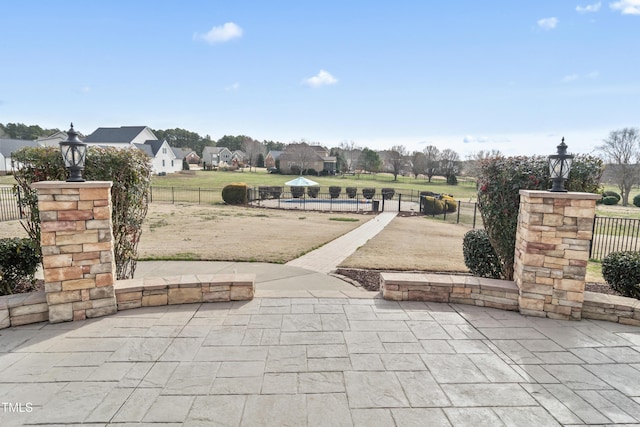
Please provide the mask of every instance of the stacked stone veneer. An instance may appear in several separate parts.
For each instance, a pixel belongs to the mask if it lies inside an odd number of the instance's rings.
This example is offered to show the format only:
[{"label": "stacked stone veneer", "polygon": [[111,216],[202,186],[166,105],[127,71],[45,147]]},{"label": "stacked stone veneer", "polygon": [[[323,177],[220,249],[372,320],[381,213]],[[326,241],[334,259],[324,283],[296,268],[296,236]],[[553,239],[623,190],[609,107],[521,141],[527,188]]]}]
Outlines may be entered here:
[{"label": "stacked stone veneer", "polygon": [[519,309],[522,314],[560,319],[581,319],[584,299],[585,278],[593,227],[596,200],[601,196],[588,193],[555,193],[543,191],[520,190],[520,207],[516,239],[514,274],[514,280],[519,290]]},{"label": "stacked stone veneer", "polygon": [[497,308],[505,310],[518,311],[518,290],[513,281],[508,281],[467,276],[443,275],[437,274],[401,273],[382,272],[381,276],[381,290],[383,299],[401,301],[417,301],[455,303]]},{"label": "stacked stone veneer", "polygon": [[97,317],[115,313],[117,309],[114,288],[115,263],[113,253],[113,239],[111,215],[111,182],[102,182],[98,181],[79,183],[49,181],[32,184],[38,194],[38,206],[41,224],[41,240],[48,319],[52,323]]},{"label": "stacked stone veneer", "polygon": [[189,275],[166,277],[151,277],[118,281],[115,288],[118,310],[122,310],[142,307],[192,303],[233,301],[250,300],[254,297],[255,289],[255,274],[205,274],[203,275]]}]

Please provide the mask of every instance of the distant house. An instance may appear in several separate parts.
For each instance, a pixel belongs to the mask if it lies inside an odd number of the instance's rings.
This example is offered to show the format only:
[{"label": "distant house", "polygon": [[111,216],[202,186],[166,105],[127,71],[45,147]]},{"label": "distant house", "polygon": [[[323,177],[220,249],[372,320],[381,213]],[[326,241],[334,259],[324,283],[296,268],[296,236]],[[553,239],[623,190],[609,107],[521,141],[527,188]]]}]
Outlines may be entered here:
[{"label": "distant house", "polygon": [[200,156],[198,156],[196,152],[190,149],[185,149],[173,148],[174,152],[181,158],[185,160],[189,164],[199,164],[200,160]]},{"label": "distant house", "polygon": [[285,174],[298,173],[313,169],[319,174],[334,174],[336,170],[336,166],[337,160],[335,156],[329,156],[329,150],[325,147],[318,145],[310,145],[306,143],[294,143],[287,146],[284,152],[279,155],[280,165],[280,171]]},{"label": "distant house", "polygon": [[144,144],[134,143],[133,145],[145,153],[150,159],[152,167],[152,172],[156,174],[163,173],[174,173],[182,170],[182,157],[172,149],[165,140],[150,140],[143,143]]},{"label": "distant house", "polygon": [[114,146],[112,147],[123,148],[130,147],[134,144],[143,144],[147,141],[157,140],[156,136],[151,129],[145,126],[124,126],[116,128],[99,128],[84,139],[84,142],[90,145],[95,145],[105,147]]},{"label": "distant house", "polygon": [[232,159],[232,152],[228,148],[224,147],[214,147],[208,146],[203,148],[203,153],[202,158],[203,166],[210,167],[208,166],[216,167],[222,163],[226,163],[227,165],[231,165]]},{"label": "distant house", "polygon": [[[39,146],[52,147],[59,147],[59,143],[68,139],[68,134],[64,131],[59,131],[49,136],[43,137],[38,137],[36,141]],[[80,139],[83,137],[79,135]]]},{"label": "distant house", "polygon": [[281,154],[283,151],[270,150],[264,160],[265,167],[268,168],[277,168],[277,163]]},{"label": "distant house", "polygon": [[0,175],[5,175],[11,172],[14,165],[17,169],[20,166],[14,164],[13,153],[24,147],[34,147],[38,145],[35,141],[11,139],[0,139]]},{"label": "distant house", "polygon": [[150,159],[153,173],[174,173],[182,170],[182,153],[178,150],[174,150],[166,141],[158,139],[149,127],[143,126],[121,126],[123,127],[105,128],[101,127],[85,138],[84,142],[91,146],[139,149],[145,153]]},{"label": "distant house", "polygon": [[246,162],[246,154],[242,151],[240,150],[236,150],[232,152],[232,157],[231,162],[236,165],[241,166],[245,164]]}]

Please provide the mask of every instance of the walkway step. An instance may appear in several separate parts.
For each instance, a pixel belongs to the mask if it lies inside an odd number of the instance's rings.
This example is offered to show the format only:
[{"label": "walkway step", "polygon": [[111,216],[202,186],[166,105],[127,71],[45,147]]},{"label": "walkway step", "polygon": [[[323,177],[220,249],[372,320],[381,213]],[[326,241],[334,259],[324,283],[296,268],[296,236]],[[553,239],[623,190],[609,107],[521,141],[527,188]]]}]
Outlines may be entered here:
[{"label": "walkway step", "polygon": [[336,269],[343,261],[369,240],[375,236],[381,231],[397,216],[397,212],[383,212],[359,227],[317,249],[287,263],[285,265],[298,267],[326,274],[330,273]]}]

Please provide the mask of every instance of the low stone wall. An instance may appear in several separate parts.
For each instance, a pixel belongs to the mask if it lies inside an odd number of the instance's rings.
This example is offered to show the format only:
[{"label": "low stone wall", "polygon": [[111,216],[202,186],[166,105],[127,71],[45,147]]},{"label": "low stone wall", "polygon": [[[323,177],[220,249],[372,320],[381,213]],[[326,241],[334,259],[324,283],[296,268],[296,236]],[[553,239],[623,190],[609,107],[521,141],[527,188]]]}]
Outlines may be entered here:
[{"label": "low stone wall", "polygon": [[582,317],[591,319],[604,320],[629,325],[640,326],[640,300],[624,297],[591,292],[585,292],[582,310]]},{"label": "low stone wall", "polygon": [[[518,299],[519,291],[514,282],[465,276],[407,273],[381,273],[381,291],[384,299],[400,301],[421,301],[455,303],[497,308],[505,310],[518,311],[519,307]],[[582,318],[587,319],[602,320],[631,325],[640,326],[640,300],[618,296],[592,292],[584,292],[584,301],[582,307]]]},{"label": "low stone wall", "polygon": [[508,281],[465,276],[430,274],[402,273],[381,273],[381,290],[384,299],[400,301],[424,301],[467,304],[513,311],[518,311],[518,289],[513,281]]},{"label": "low stone wall", "polygon": [[[212,274],[210,275],[188,275],[163,278],[146,278],[115,281],[115,291],[118,310],[122,310],[148,306],[156,306],[172,304],[249,300],[253,298],[255,291],[255,274]],[[45,292],[39,291],[30,293],[0,296],[0,329],[41,322],[49,321],[49,309]]]},{"label": "low stone wall", "polygon": [[0,296],[0,329],[34,323],[48,321],[49,317],[49,311],[45,293],[44,291],[2,296]]},{"label": "low stone wall", "polygon": [[212,274],[210,275],[189,275],[166,277],[154,277],[138,279],[123,280],[116,282],[115,291],[118,310],[122,310],[142,307],[205,302],[220,302],[225,301],[248,300],[253,298],[255,291],[255,274]]}]

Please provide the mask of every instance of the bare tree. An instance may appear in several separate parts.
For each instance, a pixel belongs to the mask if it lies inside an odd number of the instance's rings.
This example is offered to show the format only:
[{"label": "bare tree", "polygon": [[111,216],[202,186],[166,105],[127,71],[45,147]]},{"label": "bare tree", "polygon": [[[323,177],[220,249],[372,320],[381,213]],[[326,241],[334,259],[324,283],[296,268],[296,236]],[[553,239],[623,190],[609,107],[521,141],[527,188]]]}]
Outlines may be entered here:
[{"label": "bare tree", "polygon": [[441,152],[440,158],[440,170],[447,180],[447,183],[453,183],[455,176],[459,173],[460,163],[460,158],[457,152],[451,149],[446,149]]},{"label": "bare tree", "polygon": [[613,169],[613,175],[620,191],[623,205],[627,207],[630,192],[634,184],[640,183],[640,130],[637,128],[625,128],[623,129],[610,132],[609,137],[603,140],[604,144],[595,148],[603,154],[603,156],[608,163],[607,167]]},{"label": "bare tree", "polygon": [[391,167],[392,172],[394,176],[394,181],[397,181],[397,177],[401,172],[405,163],[404,157],[407,152],[406,148],[402,145],[394,145],[386,154],[388,163]]},{"label": "bare tree", "polygon": [[251,138],[245,139],[242,143],[242,149],[244,152],[248,161],[250,168],[250,172],[252,166],[255,166],[259,154],[265,154],[265,150],[263,144],[260,142]]},{"label": "bare tree", "polygon": [[414,176],[417,180],[419,174],[425,173],[426,165],[426,155],[422,152],[416,151],[412,154],[411,165],[411,169]]},{"label": "bare tree", "polygon": [[478,177],[480,170],[480,164],[483,160],[487,159],[492,158],[502,157],[503,155],[500,150],[493,149],[491,150],[481,150],[472,154],[467,156],[467,161],[465,165],[465,175],[473,177]]},{"label": "bare tree", "polygon": [[310,164],[317,155],[316,153],[305,140],[300,141],[302,142],[289,144],[287,151],[291,150],[293,154],[293,160],[296,166],[300,167],[300,175],[302,175],[308,168]]},{"label": "bare tree", "polygon": [[440,159],[440,152],[438,148],[432,145],[426,146],[423,152],[425,156],[425,166],[424,173],[427,177],[430,183],[432,178],[438,171]]},{"label": "bare tree", "polygon": [[353,172],[353,170],[358,163],[362,149],[356,145],[354,141],[345,141],[340,142],[340,153],[344,161],[347,168],[347,172]]}]

